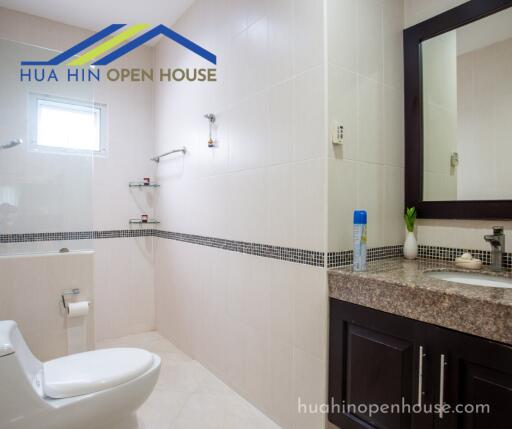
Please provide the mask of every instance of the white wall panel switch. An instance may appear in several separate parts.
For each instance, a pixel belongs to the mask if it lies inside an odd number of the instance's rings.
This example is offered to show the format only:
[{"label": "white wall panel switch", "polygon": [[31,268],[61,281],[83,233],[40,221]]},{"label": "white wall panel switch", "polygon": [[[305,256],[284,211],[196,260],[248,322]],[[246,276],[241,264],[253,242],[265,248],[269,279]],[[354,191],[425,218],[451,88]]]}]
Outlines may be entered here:
[{"label": "white wall panel switch", "polygon": [[333,127],[332,132],[332,144],[339,145],[343,144],[344,132],[344,128],[342,124],[337,124]]}]

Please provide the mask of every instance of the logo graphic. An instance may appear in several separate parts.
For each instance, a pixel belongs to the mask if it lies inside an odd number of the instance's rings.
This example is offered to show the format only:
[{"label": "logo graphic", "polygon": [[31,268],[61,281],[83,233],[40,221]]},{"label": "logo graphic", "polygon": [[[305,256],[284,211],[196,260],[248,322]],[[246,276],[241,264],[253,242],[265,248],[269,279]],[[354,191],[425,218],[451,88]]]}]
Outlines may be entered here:
[{"label": "logo graphic", "polygon": [[[186,48],[215,65],[218,62],[216,56],[212,53],[172,30],[164,25],[159,25],[135,38],[124,45],[121,45],[127,40],[149,28],[150,24],[137,24],[129,27],[103,43],[89,50],[67,63],[69,67],[91,64],[95,66],[104,66],[108,65],[120,57],[128,53],[157,36],[163,35]],[[56,66],[72,58],[81,52],[127,25],[125,24],[112,24],[62,53],[47,61],[22,61],[21,66]],[[105,53],[119,46],[121,46],[108,54]]]}]

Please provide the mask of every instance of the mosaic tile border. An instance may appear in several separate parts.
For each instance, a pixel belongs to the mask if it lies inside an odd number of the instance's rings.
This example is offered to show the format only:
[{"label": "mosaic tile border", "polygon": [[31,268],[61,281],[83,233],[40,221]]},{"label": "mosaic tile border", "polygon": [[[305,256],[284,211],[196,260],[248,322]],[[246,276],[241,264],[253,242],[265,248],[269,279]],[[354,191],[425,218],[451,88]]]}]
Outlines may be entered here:
[{"label": "mosaic tile border", "polygon": [[[394,245],[392,246],[385,246],[368,249],[367,258],[369,262],[403,256],[403,245]],[[327,252],[327,268],[334,268],[352,265],[353,261],[353,250],[348,251],[332,252]]]},{"label": "mosaic tile border", "polygon": [[269,245],[263,244],[238,241],[188,234],[152,229],[130,229],[128,230],[92,231],[72,232],[42,233],[16,234],[6,234],[0,235],[0,244],[30,242],[83,240],[153,236],[160,238],[184,242],[226,250],[296,263],[310,265],[324,268],[325,256],[323,252]]},{"label": "mosaic tile border", "polygon": [[[236,252],[320,267],[324,267],[326,261],[328,268],[333,268],[347,266],[353,264],[353,251],[328,252],[326,256],[322,252],[256,243],[239,241],[153,229],[144,229],[109,230],[69,232],[10,234],[0,234],[0,244],[51,241],[89,240],[98,239],[123,238],[150,236],[184,242]],[[491,260],[491,251],[423,245],[419,245],[418,254],[419,258],[447,261],[452,261],[465,252],[470,252],[477,258],[481,259],[485,265],[489,265]],[[394,245],[368,249],[368,262],[403,256],[403,245]],[[503,260],[503,264],[506,269],[512,270],[512,253],[505,253]]]},{"label": "mosaic tile border", "polygon": [[230,240],[225,239],[173,232],[159,230],[155,230],[155,236],[159,238],[168,239],[221,249],[235,252],[253,255],[296,263],[310,265],[320,267],[324,267],[324,262],[325,258],[323,252],[292,248],[270,245]]},{"label": "mosaic tile border", "polygon": [[[457,257],[466,252],[471,253],[476,258],[481,259],[484,265],[490,265],[491,261],[491,252],[489,251],[460,248],[452,248],[436,246],[422,245],[418,245],[418,254],[419,258],[447,261],[452,261]],[[503,257],[503,266],[507,269],[512,269],[512,253],[505,253]]]},{"label": "mosaic tile border", "polygon": [[[489,251],[459,248],[453,248],[436,246],[422,245],[418,245],[418,257],[424,259],[439,260],[448,262],[452,261],[457,257],[466,252],[470,253],[475,257],[482,260],[485,265],[490,265],[491,261],[491,252]],[[403,255],[403,245],[395,245],[368,249],[368,261],[373,261],[387,259],[395,257],[399,257]],[[353,261],[353,251],[330,252],[327,255],[327,268],[334,268],[352,265]],[[512,270],[512,253],[505,253],[503,259],[503,265],[505,269]]]},{"label": "mosaic tile border", "polygon": [[37,233],[15,234],[0,234],[0,244],[17,243],[31,242],[52,241],[88,240],[97,239],[122,238],[148,236],[154,236],[154,229],[129,229],[127,230],[113,230],[91,231],[67,232]]}]

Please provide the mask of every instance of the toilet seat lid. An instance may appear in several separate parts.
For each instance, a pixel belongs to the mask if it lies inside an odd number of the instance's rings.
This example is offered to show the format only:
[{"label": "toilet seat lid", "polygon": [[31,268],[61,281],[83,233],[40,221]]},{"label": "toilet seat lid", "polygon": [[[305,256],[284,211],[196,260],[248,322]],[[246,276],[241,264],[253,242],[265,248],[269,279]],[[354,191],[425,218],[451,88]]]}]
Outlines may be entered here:
[{"label": "toilet seat lid", "polygon": [[71,355],[43,363],[43,389],[46,396],[57,399],[66,398],[98,392],[127,382],[139,376],[152,367],[153,363],[153,354],[145,350],[132,348],[115,348],[111,349],[104,349]]}]

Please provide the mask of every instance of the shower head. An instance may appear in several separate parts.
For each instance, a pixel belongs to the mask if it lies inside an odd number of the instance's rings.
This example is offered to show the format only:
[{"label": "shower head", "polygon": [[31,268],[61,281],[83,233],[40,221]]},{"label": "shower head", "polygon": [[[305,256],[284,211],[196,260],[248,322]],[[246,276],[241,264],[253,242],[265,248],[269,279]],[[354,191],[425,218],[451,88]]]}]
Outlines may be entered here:
[{"label": "shower head", "polygon": [[11,141],[8,143],[0,145],[0,149],[9,149],[17,146],[23,143],[23,141],[22,139],[19,139]]}]

